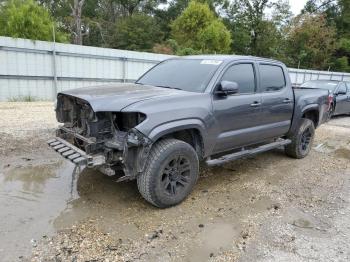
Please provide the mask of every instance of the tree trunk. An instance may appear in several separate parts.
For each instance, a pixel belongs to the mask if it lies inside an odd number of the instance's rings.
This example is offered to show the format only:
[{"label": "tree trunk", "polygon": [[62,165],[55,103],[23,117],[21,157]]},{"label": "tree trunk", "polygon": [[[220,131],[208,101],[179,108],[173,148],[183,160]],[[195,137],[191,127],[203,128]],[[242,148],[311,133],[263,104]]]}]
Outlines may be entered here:
[{"label": "tree trunk", "polygon": [[75,5],[71,6],[72,11],[73,23],[72,33],[73,35],[73,43],[75,44],[82,45],[83,41],[82,22],[81,17],[82,19],[82,8],[84,4],[85,0],[74,0],[74,4]]}]

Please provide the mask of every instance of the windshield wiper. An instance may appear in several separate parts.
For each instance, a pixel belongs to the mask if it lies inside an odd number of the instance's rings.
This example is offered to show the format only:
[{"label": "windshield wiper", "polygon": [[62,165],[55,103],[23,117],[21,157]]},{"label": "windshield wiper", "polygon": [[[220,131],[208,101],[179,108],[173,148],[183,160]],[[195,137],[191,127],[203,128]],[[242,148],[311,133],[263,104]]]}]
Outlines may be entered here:
[{"label": "windshield wiper", "polygon": [[156,85],[156,87],[166,88],[170,89],[183,90],[180,88],[176,87],[172,87],[160,85]]}]

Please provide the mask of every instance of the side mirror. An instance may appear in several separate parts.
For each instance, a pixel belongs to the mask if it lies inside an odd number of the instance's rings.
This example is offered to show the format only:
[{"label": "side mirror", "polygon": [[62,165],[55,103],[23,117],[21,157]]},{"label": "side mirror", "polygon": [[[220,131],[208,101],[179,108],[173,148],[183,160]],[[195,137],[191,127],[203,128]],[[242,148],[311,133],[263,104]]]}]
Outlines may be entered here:
[{"label": "side mirror", "polygon": [[239,86],[237,82],[225,81],[221,81],[216,92],[214,93],[221,95],[228,95],[235,94],[239,92]]}]

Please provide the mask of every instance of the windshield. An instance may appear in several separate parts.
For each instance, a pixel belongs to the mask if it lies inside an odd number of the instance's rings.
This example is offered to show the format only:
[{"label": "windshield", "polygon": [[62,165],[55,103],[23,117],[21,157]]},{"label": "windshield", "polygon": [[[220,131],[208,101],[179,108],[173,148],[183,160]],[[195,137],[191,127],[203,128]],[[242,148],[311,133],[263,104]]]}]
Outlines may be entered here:
[{"label": "windshield", "polygon": [[154,67],[144,75],[136,82],[137,84],[150,85],[168,88],[180,89],[182,90],[194,92],[203,92],[211,78],[222,62],[221,60],[216,60],[188,59],[171,59],[163,62]]},{"label": "windshield", "polygon": [[326,89],[332,92],[333,92],[336,87],[337,87],[338,83],[337,81],[308,81],[301,85],[301,87],[314,88]]}]

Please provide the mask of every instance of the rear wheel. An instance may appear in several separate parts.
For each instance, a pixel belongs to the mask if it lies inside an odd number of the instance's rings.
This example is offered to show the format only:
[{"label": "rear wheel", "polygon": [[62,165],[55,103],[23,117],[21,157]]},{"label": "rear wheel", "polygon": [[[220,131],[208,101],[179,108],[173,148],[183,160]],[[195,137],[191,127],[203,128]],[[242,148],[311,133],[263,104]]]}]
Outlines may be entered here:
[{"label": "rear wheel", "polygon": [[165,139],[158,142],[152,147],[145,170],[137,179],[138,189],[142,196],[149,202],[157,207],[164,208],[178,204],[186,198],[192,190],[197,180],[199,171],[199,164],[198,157],[192,146],[182,141],[174,139]]},{"label": "rear wheel", "polygon": [[299,159],[303,158],[307,156],[311,149],[314,137],[315,131],[314,122],[309,119],[302,119],[300,125],[298,129],[295,133],[290,139],[292,140],[291,144],[290,144],[285,147],[285,151],[288,156]]}]

